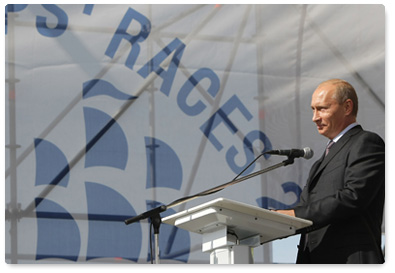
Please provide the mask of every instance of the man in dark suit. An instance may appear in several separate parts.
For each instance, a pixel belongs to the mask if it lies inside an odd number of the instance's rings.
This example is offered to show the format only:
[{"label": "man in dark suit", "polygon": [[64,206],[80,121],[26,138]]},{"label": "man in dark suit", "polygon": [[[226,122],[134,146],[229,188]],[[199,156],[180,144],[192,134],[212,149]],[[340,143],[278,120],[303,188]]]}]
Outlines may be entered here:
[{"label": "man in dark suit", "polygon": [[314,223],[302,233],[298,252],[297,263],[337,263],[385,263],[381,250],[381,229],[383,213],[385,192],[385,145],[383,141],[377,134],[363,130],[356,122],[358,107],[358,99],[354,88],[346,81],[334,79],[320,84],[314,92],[312,96],[311,106],[313,111],[313,121],[316,125],[319,133],[329,139],[329,152],[321,157],[312,167],[306,185],[301,194],[299,203],[292,210],[277,210],[277,212],[310,220]]}]

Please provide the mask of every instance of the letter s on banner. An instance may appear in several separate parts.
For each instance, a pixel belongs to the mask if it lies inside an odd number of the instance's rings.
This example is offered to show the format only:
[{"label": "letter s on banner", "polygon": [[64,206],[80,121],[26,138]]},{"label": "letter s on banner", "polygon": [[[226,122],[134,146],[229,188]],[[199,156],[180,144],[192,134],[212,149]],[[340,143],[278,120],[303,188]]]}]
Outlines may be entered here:
[{"label": "letter s on banner", "polygon": [[60,8],[56,5],[52,4],[43,4],[42,6],[47,10],[57,17],[58,21],[56,26],[54,27],[56,28],[49,28],[47,24],[47,17],[39,16],[37,16],[36,21],[36,26],[39,33],[44,36],[51,37],[57,37],[63,34],[65,31],[67,27],[68,23],[68,17],[66,13]]},{"label": "letter s on banner", "polygon": [[[246,157],[246,162],[243,166],[238,166],[235,161],[235,158],[239,153],[235,147],[231,146],[228,150],[226,154],[226,160],[229,166],[232,170],[236,174],[241,172],[249,163],[253,161],[255,156],[253,151],[252,144],[254,141],[259,139],[263,144],[263,149],[261,153],[272,149],[272,145],[268,137],[261,131],[253,130],[247,134],[244,138],[243,143],[244,152]],[[254,162],[245,172],[246,175],[252,172],[255,166]],[[271,156],[267,154],[263,156],[267,159]]]}]

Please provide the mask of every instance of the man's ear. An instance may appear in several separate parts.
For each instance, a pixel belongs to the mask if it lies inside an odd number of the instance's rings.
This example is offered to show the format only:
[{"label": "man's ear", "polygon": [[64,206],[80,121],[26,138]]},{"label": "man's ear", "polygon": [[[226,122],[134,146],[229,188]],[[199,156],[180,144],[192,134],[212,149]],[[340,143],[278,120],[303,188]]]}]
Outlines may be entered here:
[{"label": "man's ear", "polygon": [[351,99],[347,99],[343,104],[343,105],[346,115],[351,115],[353,110],[354,105]]}]

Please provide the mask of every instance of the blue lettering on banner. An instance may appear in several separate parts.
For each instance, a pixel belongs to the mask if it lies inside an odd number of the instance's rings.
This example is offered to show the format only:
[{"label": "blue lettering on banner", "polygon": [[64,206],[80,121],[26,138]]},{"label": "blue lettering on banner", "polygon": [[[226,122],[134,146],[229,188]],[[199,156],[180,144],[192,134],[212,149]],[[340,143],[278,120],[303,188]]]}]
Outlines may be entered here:
[{"label": "blue lettering on banner", "polygon": [[[140,51],[140,46],[138,43],[143,41],[148,37],[151,27],[151,23],[145,16],[130,8],[126,12],[108,47],[105,54],[113,59],[122,39],[128,40],[131,44],[132,48],[125,65],[132,70]],[[164,80],[160,89],[162,93],[169,96],[172,84],[184,50],[186,45],[176,38],[141,68],[138,72],[145,79],[150,73],[154,72]],[[239,130],[228,117],[234,110],[238,109],[247,121],[251,120],[253,116],[237,96],[233,95],[230,99],[205,122],[200,128],[204,134],[218,151],[222,150],[223,146],[213,133],[213,131],[219,124],[224,123],[233,135]],[[190,116],[195,116],[203,112],[206,106],[201,100],[191,106],[186,103],[186,99],[191,93],[194,88],[202,79],[206,78],[210,79],[211,83],[207,91],[214,99],[218,92],[220,84],[219,78],[211,69],[205,68],[201,68],[194,73],[184,84],[177,95],[177,101],[178,105],[183,112]],[[227,155],[227,161],[231,169],[237,174],[240,167],[235,164],[233,159],[237,152],[232,145]],[[134,36],[125,32],[133,20],[138,20],[141,26],[139,34]],[[173,51],[174,53],[170,65],[166,72],[160,65]],[[259,138],[265,145],[265,149],[271,147],[269,139],[262,133],[258,133]],[[251,159],[252,154],[246,152],[247,159]],[[246,145],[245,151],[253,150]],[[248,144],[248,138],[244,140],[244,144]]]},{"label": "blue lettering on banner", "polygon": [[47,22],[47,17],[41,16],[37,16],[36,23],[36,25],[38,32],[44,36],[51,37],[57,37],[63,34],[65,31],[67,27],[68,23],[68,17],[66,13],[56,5],[52,4],[43,4],[42,6],[48,11],[52,13],[52,14],[56,16],[58,21],[56,26],[53,28],[48,27]]},{"label": "blue lettering on banner", "polygon": [[85,4],[83,12],[84,14],[91,15],[91,14],[93,10],[94,4]]},{"label": "blue lettering on banner", "polygon": [[[65,11],[61,10],[57,5],[51,4],[43,4],[42,6],[47,10],[52,13],[56,16],[58,20],[57,24],[55,28],[49,28],[47,25],[47,18],[43,16],[37,16],[36,21],[36,25],[38,32],[44,36],[49,37],[57,37],[61,35],[66,31],[68,23],[68,17]],[[19,12],[25,9],[29,4],[7,4],[5,8],[5,34],[7,34],[8,18],[8,12]],[[83,12],[84,14],[91,15],[94,5],[92,4],[85,4]]]},{"label": "blue lettering on banner", "polygon": [[[160,89],[164,94],[168,96],[170,92],[171,87],[184,50],[185,46],[180,40],[176,38],[166,47],[160,52],[151,60],[141,68],[138,72],[142,77],[146,78],[153,71],[159,76],[163,79],[163,82]],[[158,65],[162,63],[173,51],[176,51],[172,59],[169,67],[167,71],[165,71]]]},{"label": "blue lettering on banner", "polygon": [[207,78],[210,82],[210,85],[206,92],[211,95],[214,99],[219,90],[220,85],[220,81],[218,77],[211,69],[207,68],[201,68],[194,73],[184,84],[181,88],[179,92],[177,97],[177,101],[178,105],[182,111],[186,114],[190,116],[195,116],[199,114],[206,108],[206,104],[205,104],[200,100],[193,105],[188,105],[186,100],[198,83]]},{"label": "blue lettering on banner", "polygon": [[5,7],[5,34],[7,34],[8,26],[8,12],[18,12],[26,8],[27,6],[27,4],[7,4]]},{"label": "blue lettering on banner", "polygon": [[9,12],[18,12],[23,10],[29,5],[25,4],[7,4],[6,7],[6,13]]},{"label": "blue lettering on banner", "polygon": [[[253,151],[252,144],[255,140],[259,140],[263,143],[264,149],[260,152],[268,151],[272,149],[271,143],[267,136],[262,132],[257,130],[255,130],[248,133],[244,138],[243,143],[244,153],[246,157],[245,164],[241,166],[238,166],[235,161],[235,158],[239,153],[235,147],[231,146],[228,150],[226,154],[226,160],[231,169],[236,173],[240,173],[248,164],[253,161],[255,156]],[[248,174],[252,172],[256,166],[254,162],[243,174]],[[267,159],[271,156],[268,153],[263,156]]]},{"label": "blue lettering on banner", "polygon": [[[140,52],[140,47],[139,43],[143,42],[148,36],[150,32],[151,28],[151,24],[149,20],[143,15],[131,8],[129,8],[124,16],[113,37],[105,53],[109,57],[113,58],[120,44],[123,39],[127,40],[132,46],[131,51],[128,56],[125,65],[132,70],[135,63]],[[138,35],[132,35],[127,32],[129,26],[133,20],[138,22],[141,26]]]},{"label": "blue lettering on banner", "polygon": [[238,109],[246,119],[248,121],[252,119],[252,115],[236,95],[233,95],[223,106],[212,115],[208,121],[203,124],[200,128],[201,130],[219,152],[223,147],[219,140],[216,138],[212,132],[220,123],[224,123],[233,135],[239,130],[237,128],[229,118],[228,116],[235,110]]}]

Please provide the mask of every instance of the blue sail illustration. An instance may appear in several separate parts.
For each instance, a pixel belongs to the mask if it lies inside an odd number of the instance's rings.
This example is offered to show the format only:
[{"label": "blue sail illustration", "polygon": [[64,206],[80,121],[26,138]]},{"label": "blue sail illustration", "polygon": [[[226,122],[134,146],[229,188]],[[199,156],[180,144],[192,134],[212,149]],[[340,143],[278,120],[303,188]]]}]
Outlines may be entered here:
[{"label": "blue sail illustration", "polygon": [[124,220],[136,215],[135,211],[131,205],[120,193],[113,189],[98,183],[90,182],[85,182],[86,193],[88,209],[89,231],[88,239],[87,260],[99,258],[106,258],[111,257],[119,259],[125,259],[137,261],[140,253],[142,241],[142,232],[140,224],[136,223],[128,226],[124,224]]},{"label": "blue sail illustration", "polygon": [[[36,138],[34,142],[35,146],[36,164],[36,171],[35,186],[42,185],[56,185],[64,187],[67,187],[69,179],[69,165],[67,160],[63,152],[55,145],[47,140]],[[58,177],[62,177],[62,179],[57,179]]]},{"label": "blue sail illustration", "polygon": [[77,261],[79,255],[81,242],[80,233],[78,226],[73,217],[61,206],[55,202],[41,198],[35,198],[36,205],[37,225],[38,232],[37,241],[36,260],[51,258],[59,258],[73,261]]},{"label": "blue sail illustration", "polygon": [[83,97],[84,99],[96,96],[104,95],[109,96],[116,99],[123,100],[129,100],[137,98],[136,96],[132,96],[121,91],[114,86],[114,85],[107,81],[100,79],[94,79],[89,81],[88,81],[83,84]]},{"label": "blue sail illustration", "polygon": [[84,116],[85,120],[87,151],[85,159],[85,167],[106,166],[124,170],[128,160],[128,145],[126,137],[122,129],[117,122],[104,112],[93,108],[84,107]]},{"label": "blue sail illustration", "polygon": [[162,141],[156,138],[146,137],[145,138],[147,165],[147,179],[146,188],[161,187],[171,188],[178,190],[181,188],[182,180],[182,166],[180,161],[176,153],[169,145]]}]

